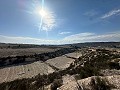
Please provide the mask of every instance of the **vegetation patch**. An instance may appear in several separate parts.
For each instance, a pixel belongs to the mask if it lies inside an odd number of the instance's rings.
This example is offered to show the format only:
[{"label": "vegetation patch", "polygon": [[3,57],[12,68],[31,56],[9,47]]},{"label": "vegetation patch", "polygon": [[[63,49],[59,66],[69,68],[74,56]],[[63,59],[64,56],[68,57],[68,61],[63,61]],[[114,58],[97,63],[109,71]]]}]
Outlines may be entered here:
[{"label": "vegetation patch", "polygon": [[90,83],[92,87],[92,90],[112,90],[110,89],[115,87],[114,86],[110,84],[109,83],[106,79],[103,79],[99,77],[95,77],[97,78],[92,78],[91,81],[91,83]]}]

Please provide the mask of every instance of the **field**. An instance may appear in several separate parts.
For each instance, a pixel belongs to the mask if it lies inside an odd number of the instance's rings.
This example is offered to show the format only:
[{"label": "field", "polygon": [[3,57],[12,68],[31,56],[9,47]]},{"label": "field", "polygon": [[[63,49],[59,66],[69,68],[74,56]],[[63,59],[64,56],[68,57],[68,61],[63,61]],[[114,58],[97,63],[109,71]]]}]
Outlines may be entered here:
[{"label": "field", "polygon": [[40,61],[39,61],[29,64],[24,65],[12,66],[0,69],[0,83],[5,82],[12,81],[16,79],[29,78],[30,78],[35,76],[39,74],[43,75],[41,74],[46,74],[54,72],[54,71],[51,67]]},{"label": "field", "polygon": [[3,48],[5,49],[0,49],[0,57],[4,57],[11,56],[11,57],[15,56],[19,56],[30,55],[34,55],[36,52],[38,54],[47,52],[51,52],[61,49],[59,48],[53,48],[55,49],[51,48],[28,48],[22,49],[24,48],[20,49],[11,49],[9,48],[7,49]]},{"label": "field", "polygon": [[[33,77],[39,74],[44,75],[42,74],[47,74],[51,73],[55,71],[54,68],[54,67],[60,70],[62,70],[68,67],[69,67],[69,65],[75,60],[71,58],[67,58],[64,54],[63,56],[57,57],[52,59],[48,59],[46,62],[38,61],[32,63],[26,64],[15,65],[7,67],[1,68],[0,71],[0,83],[5,82],[12,81],[16,79],[29,78]],[[74,52],[72,53],[66,54],[67,56],[76,57],[76,52]],[[77,55],[81,55],[79,54],[81,53],[77,54]]]},{"label": "field", "polygon": [[[1,64],[2,65],[2,62],[6,60],[5,66],[2,66],[0,68],[0,83],[13,81],[17,79],[30,78],[31,78],[39,74],[41,75],[46,74],[53,73],[55,70],[55,68],[61,69],[62,68],[66,68],[66,66],[68,67],[70,63],[74,61],[73,59],[69,58],[68,58],[65,56],[61,56],[62,55],[62,51],[66,52],[64,50],[63,48],[65,47],[53,47],[47,46],[49,47],[45,46],[39,47],[32,48],[34,47],[29,48],[14,48],[16,47],[15,45],[13,49],[13,47],[14,46],[9,46],[12,47],[12,48],[5,48],[7,47],[3,48],[3,46],[0,50]],[[44,55],[48,55],[50,56],[48,57],[51,58],[50,54],[51,55],[53,55],[52,58],[52,59],[49,59],[48,58],[48,62],[43,62],[42,60],[44,60],[47,56]],[[24,61],[21,63],[19,63],[19,59],[20,60],[22,61],[22,57],[26,56],[28,57],[24,59],[27,61]],[[18,61],[18,63],[8,64],[13,61],[16,60],[17,63]],[[57,65],[52,64],[51,65],[52,61],[58,64],[55,64]],[[13,58],[9,60],[8,56],[9,57]],[[60,57],[54,58],[57,56],[59,56],[60,55]],[[50,52],[49,54],[45,54],[46,53],[47,53]],[[21,56],[20,58],[17,56]],[[50,60],[51,63],[49,63]],[[60,50],[61,50],[61,51],[57,51]],[[39,56],[34,56],[37,55]],[[39,57],[42,56],[41,58]],[[2,58],[6,58],[4,59]],[[57,53],[54,53],[55,52]],[[7,61],[6,59],[7,58]],[[38,60],[35,60],[36,59]]]},{"label": "field", "polygon": [[[56,90],[54,89],[50,89],[51,87],[56,88],[64,86],[70,87],[69,85],[67,86],[65,82],[69,83],[69,78],[71,80],[73,76],[75,81],[75,82],[79,80],[93,76],[99,76],[104,75],[102,76],[115,75],[119,75],[120,71],[119,72],[120,66],[120,53],[120,49],[118,48],[113,48],[105,47],[107,48],[99,47],[82,47],[84,48],[72,46],[68,48],[60,47],[49,47],[45,46],[39,47],[21,48],[23,47],[17,48],[15,48],[17,46],[14,46],[14,48],[5,48],[1,48],[0,51],[0,78],[0,90],[6,90],[7,86],[8,87],[12,88],[7,90],[22,90],[22,86],[29,88],[24,90],[38,90],[38,89],[43,87],[47,87],[46,85],[50,86],[49,89],[52,90]],[[61,77],[63,77],[67,75],[71,75],[68,79],[64,80],[65,79]]]},{"label": "field", "polygon": [[50,59],[45,62],[61,70],[63,70],[69,67],[72,62],[73,62],[75,58],[77,58],[81,56],[81,53],[79,52],[71,52],[73,53],[69,53],[62,56],[51,59]]},{"label": "field", "polygon": [[78,57],[82,56],[81,52],[76,52],[78,51],[72,53],[66,54],[65,53],[66,56],[74,58],[80,58]]},{"label": "field", "polygon": [[[39,61],[34,62],[29,64],[17,65],[6,67],[0,69],[0,83],[5,82],[12,81],[16,79],[29,78],[33,77],[39,74],[48,74],[54,72],[54,68],[52,67],[54,67],[60,70],[66,69],[74,60],[75,59],[69,58],[68,58],[64,55],[62,56],[51,59],[49,59],[45,62]],[[72,53],[66,54],[67,56],[76,57],[76,52],[74,52]],[[80,55],[80,53],[77,53],[77,55]]]},{"label": "field", "polygon": [[74,60],[75,59],[68,58],[65,56],[59,56],[61,57],[57,57],[52,59],[50,59],[45,62],[61,70],[65,69],[65,68],[69,67],[69,66]]}]

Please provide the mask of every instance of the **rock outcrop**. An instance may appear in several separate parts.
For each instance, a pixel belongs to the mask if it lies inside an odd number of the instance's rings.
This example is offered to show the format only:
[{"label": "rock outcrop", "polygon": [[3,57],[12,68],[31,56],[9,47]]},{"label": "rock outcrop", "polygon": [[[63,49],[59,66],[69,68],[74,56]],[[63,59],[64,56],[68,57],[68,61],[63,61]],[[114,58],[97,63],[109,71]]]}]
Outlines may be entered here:
[{"label": "rock outcrop", "polygon": [[[104,87],[103,88],[104,85],[102,84],[107,84],[105,85],[110,87],[107,87],[111,89],[109,90],[113,89],[111,90],[117,89],[115,90],[120,90],[120,75],[116,75],[112,76],[94,76],[79,80],[77,80],[72,76],[64,76],[63,79],[63,85],[57,89],[60,90],[95,90],[96,86],[95,88],[95,85],[92,84],[97,84],[98,86],[96,87],[100,88],[102,86],[103,89]],[[97,81],[97,78],[101,79],[100,80],[100,82]],[[99,86],[100,83],[101,86]],[[93,81],[94,79],[94,83]]]}]

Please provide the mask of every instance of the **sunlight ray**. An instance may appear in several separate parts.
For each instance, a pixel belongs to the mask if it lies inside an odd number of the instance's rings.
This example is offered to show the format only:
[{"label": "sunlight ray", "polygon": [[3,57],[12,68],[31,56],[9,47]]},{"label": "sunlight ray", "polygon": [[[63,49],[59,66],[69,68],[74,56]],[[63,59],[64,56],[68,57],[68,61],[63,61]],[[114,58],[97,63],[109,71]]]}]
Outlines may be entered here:
[{"label": "sunlight ray", "polygon": [[[43,16],[41,14],[41,19],[39,27],[39,31],[40,31],[42,26],[43,20]],[[42,11],[44,7],[44,0],[42,0]]]}]

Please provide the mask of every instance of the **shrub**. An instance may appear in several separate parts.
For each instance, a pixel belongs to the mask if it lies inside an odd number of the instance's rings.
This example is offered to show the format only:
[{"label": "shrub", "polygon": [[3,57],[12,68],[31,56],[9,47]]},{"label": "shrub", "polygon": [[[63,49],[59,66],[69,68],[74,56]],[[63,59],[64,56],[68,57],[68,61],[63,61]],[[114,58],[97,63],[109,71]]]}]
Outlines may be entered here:
[{"label": "shrub", "polygon": [[57,90],[57,88],[61,86],[63,83],[62,79],[55,79],[53,83],[51,85],[51,90]]},{"label": "shrub", "polygon": [[108,64],[111,70],[112,69],[118,69],[119,71],[120,67],[119,63],[115,62],[109,62]]},{"label": "shrub", "polygon": [[92,87],[92,90],[112,90],[110,89],[114,87],[114,86],[109,84],[107,80],[102,79],[99,77],[95,77],[97,78],[92,78],[91,81],[91,83],[90,83]]}]

